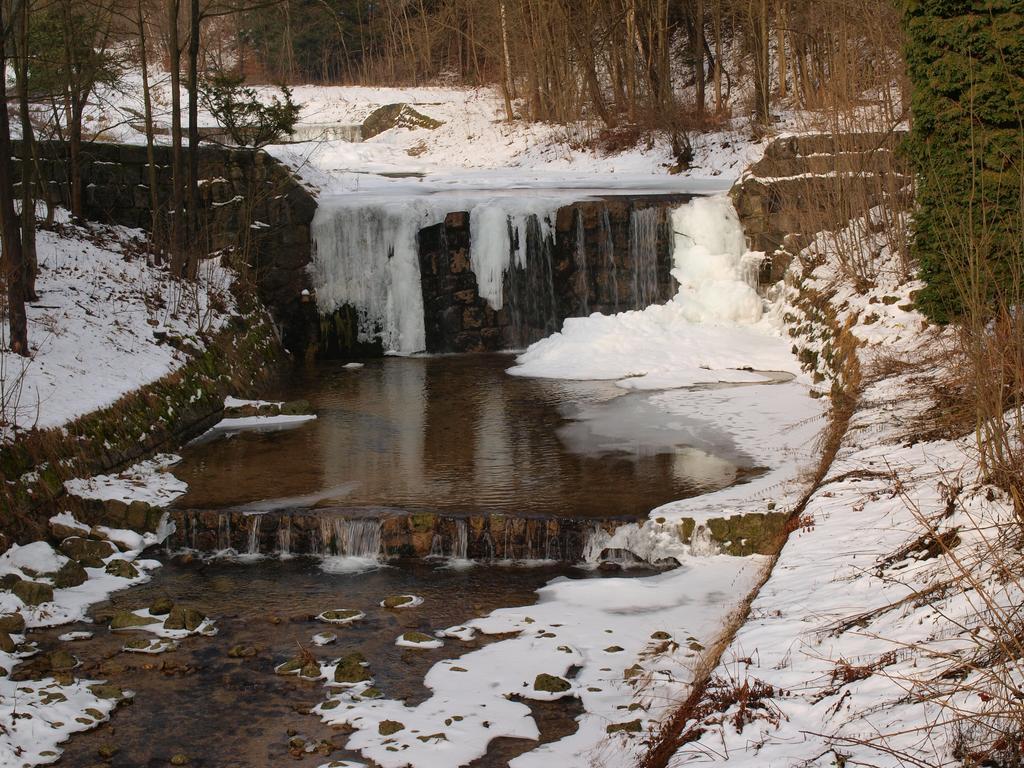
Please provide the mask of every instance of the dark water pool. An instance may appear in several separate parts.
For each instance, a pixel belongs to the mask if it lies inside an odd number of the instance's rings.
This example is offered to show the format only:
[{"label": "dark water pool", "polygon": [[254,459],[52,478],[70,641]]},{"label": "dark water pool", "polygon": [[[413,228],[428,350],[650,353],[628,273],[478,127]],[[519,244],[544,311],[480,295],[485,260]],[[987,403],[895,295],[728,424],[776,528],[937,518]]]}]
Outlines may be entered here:
[{"label": "dark water pool", "polygon": [[178,506],[201,509],[217,509],[265,503],[260,508],[299,506],[385,507],[415,511],[603,517],[640,516],[659,504],[728,486],[752,472],[751,462],[712,421],[667,416],[650,404],[648,395],[623,391],[610,382],[572,382],[516,378],[504,372],[514,362],[510,355],[391,358],[369,361],[360,370],[325,364],[298,371],[273,397],[310,400],[318,416],[317,421],[289,431],[241,434],[188,448],[175,471],[191,488]]}]

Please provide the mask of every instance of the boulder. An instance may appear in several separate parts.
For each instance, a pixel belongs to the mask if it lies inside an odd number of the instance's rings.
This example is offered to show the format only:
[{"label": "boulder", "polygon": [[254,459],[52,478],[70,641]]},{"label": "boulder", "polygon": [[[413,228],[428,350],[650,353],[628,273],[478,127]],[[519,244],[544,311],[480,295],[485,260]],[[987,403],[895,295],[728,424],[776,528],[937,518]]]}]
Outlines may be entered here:
[{"label": "boulder", "polygon": [[23,634],[26,627],[25,620],[21,613],[12,613],[0,616],[0,630],[13,634]]},{"label": "boulder", "polygon": [[425,129],[432,130],[442,126],[442,122],[424,115],[406,103],[393,103],[378,108],[365,119],[362,125],[362,134],[365,141],[385,131],[398,127],[413,129]]},{"label": "boulder", "polygon": [[78,563],[73,560],[68,560],[52,577],[54,586],[61,589],[75,587],[81,585],[88,579],[88,575],[84,568]]},{"label": "boulder", "polygon": [[163,626],[168,630],[185,630],[191,632],[196,631],[206,618],[204,614],[195,609],[175,606],[168,614]]},{"label": "boulder", "polygon": [[66,539],[61,543],[60,548],[63,553],[83,566],[101,568],[104,564],[104,559],[116,553],[116,547],[108,541],[98,541],[74,536]]},{"label": "boulder", "polygon": [[18,580],[13,586],[11,591],[27,605],[38,605],[53,601],[53,588],[51,585],[38,582],[22,580]]},{"label": "boulder", "polygon": [[159,616],[164,616],[170,613],[174,606],[173,602],[170,598],[164,597],[160,597],[155,599],[149,608],[151,614]]},{"label": "boulder", "polygon": [[7,653],[13,653],[16,647],[15,643],[8,632],[0,629],[0,651]]}]

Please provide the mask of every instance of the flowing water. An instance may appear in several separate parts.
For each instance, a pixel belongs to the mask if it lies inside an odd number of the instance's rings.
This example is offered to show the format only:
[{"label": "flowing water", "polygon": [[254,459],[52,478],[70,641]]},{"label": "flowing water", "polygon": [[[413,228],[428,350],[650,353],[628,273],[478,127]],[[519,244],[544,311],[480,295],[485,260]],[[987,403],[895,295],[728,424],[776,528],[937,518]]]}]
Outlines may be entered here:
[{"label": "flowing water", "polygon": [[[169,560],[147,584],[119,594],[90,611],[99,623],[116,610],[144,608],[158,597],[196,608],[215,620],[219,632],[213,637],[189,637],[175,650],[156,656],[121,653],[123,642],[142,633],[112,633],[87,622],[31,634],[44,651],[61,646],[79,658],[78,678],[106,680],[136,692],[134,702],[99,728],[71,739],[59,764],[84,768],[101,765],[125,768],[167,766],[174,755],[185,754],[193,768],[261,768],[293,763],[301,755],[289,752],[289,740],[296,735],[323,750],[305,755],[301,765],[316,766],[334,760],[359,757],[344,750],[346,732],[327,726],[305,712],[327,697],[323,684],[274,675],[274,666],[294,656],[300,646],[324,661],[358,650],[365,656],[377,687],[386,695],[417,703],[429,695],[421,680],[430,667],[441,658],[454,658],[489,641],[485,638],[467,642],[450,639],[440,650],[409,650],[394,646],[395,637],[410,630],[428,632],[459,624],[499,607],[532,604],[536,589],[556,576],[601,578],[599,571],[585,572],[563,566],[453,569],[415,562],[361,574],[326,574],[312,559],[300,558],[285,561],[265,560],[256,565],[232,561]],[[575,731],[576,705],[571,701],[541,705],[535,713],[545,742]],[[536,747],[536,741],[496,740],[479,766],[497,768],[519,753]],[[340,606],[366,612],[366,619],[340,629],[314,620],[317,613]],[[410,593],[425,598],[421,607],[398,611],[381,609],[378,604],[387,595]],[[94,631],[90,639],[60,646],[56,636],[69,631]],[[320,648],[311,643],[312,635],[328,630],[339,636],[337,642]],[[252,657],[233,658],[228,651],[239,645],[255,649]],[[117,747],[117,753],[105,762],[99,758],[100,747]]]}]

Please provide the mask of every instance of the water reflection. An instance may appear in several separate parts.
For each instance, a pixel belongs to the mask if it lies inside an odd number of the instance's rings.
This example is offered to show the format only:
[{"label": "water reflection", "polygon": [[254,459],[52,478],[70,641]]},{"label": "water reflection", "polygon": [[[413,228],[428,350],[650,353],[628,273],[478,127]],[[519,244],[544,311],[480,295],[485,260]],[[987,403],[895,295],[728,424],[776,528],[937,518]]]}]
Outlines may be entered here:
[{"label": "water reflection", "polygon": [[383,358],[356,370],[326,364],[299,372],[274,395],[283,399],[308,398],[320,416],[315,422],[288,432],[244,434],[191,447],[175,472],[191,485],[180,505],[199,509],[251,505],[262,510],[295,506],[383,506],[415,510],[607,517],[644,514],[660,503],[725,487],[754,472],[751,461],[714,422],[668,415],[654,407],[644,393],[625,393],[608,382],[567,382],[510,377],[503,372],[512,361],[508,355]]}]

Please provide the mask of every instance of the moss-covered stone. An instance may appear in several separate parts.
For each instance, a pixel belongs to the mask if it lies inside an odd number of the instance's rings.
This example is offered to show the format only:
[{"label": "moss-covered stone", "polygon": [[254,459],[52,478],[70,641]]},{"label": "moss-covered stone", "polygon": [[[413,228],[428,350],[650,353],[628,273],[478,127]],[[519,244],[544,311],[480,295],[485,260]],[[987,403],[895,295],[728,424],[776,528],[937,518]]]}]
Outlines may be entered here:
[{"label": "moss-covered stone", "polygon": [[146,626],[156,623],[156,620],[151,617],[141,616],[129,611],[118,611],[112,618],[109,625],[111,630],[129,629]]},{"label": "moss-covered stone", "polygon": [[378,733],[383,736],[389,736],[405,729],[405,725],[399,721],[389,720],[382,720],[378,726]]},{"label": "moss-covered stone", "polygon": [[381,603],[382,607],[393,609],[398,608],[411,607],[417,602],[415,596],[409,595],[393,595],[385,598]]},{"label": "moss-covered stone", "polygon": [[545,673],[540,673],[536,678],[533,686],[534,690],[551,693],[562,693],[571,689],[571,684],[563,678]]},{"label": "moss-covered stone", "polygon": [[345,656],[339,661],[334,674],[334,681],[339,684],[352,685],[372,680],[369,670],[364,666],[365,662],[365,658],[359,652],[354,652]]},{"label": "moss-covered stone", "polygon": [[611,724],[606,727],[606,732],[610,734],[617,733],[638,733],[642,731],[642,725],[640,719],[630,721],[621,723]]},{"label": "moss-covered stone", "polygon": [[27,605],[39,605],[53,601],[53,586],[39,582],[23,580],[18,580],[11,588],[12,592]]},{"label": "moss-covered stone", "polygon": [[129,579],[133,579],[138,577],[139,573],[136,567],[131,563],[125,560],[119,559],[109,561],[104,569],[106,573],[119,577]]}]

